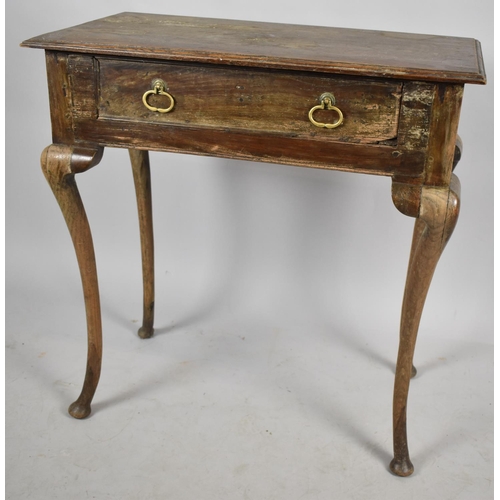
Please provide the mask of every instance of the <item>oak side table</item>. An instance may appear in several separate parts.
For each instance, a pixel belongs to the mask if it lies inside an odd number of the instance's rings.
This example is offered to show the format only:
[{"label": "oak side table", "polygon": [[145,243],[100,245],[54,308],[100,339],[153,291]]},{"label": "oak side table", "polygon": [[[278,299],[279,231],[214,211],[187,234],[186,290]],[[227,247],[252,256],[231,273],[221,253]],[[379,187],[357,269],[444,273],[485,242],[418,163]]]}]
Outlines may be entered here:
[{"label": "oak side table", "polygon": [[457,132],[464,83],[486,84],[480,44],[474,39],[411,34],[129,13],[123,13],[27,40],[22,46],[45,49],[48,79],[53,143],[42,152],[42,169],[64,214],[75,248],[83,284],[88,332],[87,368],[82,393],[68,409],[73,418],[87,418],[100,375],[102,350],[100,306],[96,265],[90,228],[74,177],[100,163],[104,146],[129,148],[137,198],[140,223],[144,291],[143,322],[138,334],[144,339],[153,335],[154,295],[153,231],[148,150],[178,152],[388,176],[392,177],[392,198],[397,210],[416,219],[402,309],[399,352],[397,361],[393,405],[394,457],[390,466],[393,473],[405,477],[413,472],[406,437],[406,408],[410,379],[415,373],[412,360],[422,310],[436,264],[453,231],[459,214],[460,184],[452,171],[460,156],[461,145]]}]

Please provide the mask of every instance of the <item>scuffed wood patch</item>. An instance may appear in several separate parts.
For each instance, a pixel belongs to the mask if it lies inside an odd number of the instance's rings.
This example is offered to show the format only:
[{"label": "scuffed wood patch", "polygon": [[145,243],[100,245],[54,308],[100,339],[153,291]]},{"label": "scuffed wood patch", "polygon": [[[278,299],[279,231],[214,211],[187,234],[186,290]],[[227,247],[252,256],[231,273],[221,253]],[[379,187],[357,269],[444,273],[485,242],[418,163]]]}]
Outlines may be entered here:
[{"label": "scuffed wood patch", "polygon": [[95,67],[96,61],[93,56],[72,54],[68,56],[68,72],[71,83],[72,93],[72,111],[74,116],[80,118],[85,118],[96,119],[98,115],[97,106],[97,72]]},{"label": "scuffed wood patch", "polygon": [[[398,174],[405,176],[410,172],[410,177],[418,177],[422,176],[425,166],[425,157],[427,152],[429,141],[429,132],[432,108],[435,94],[435,84],[419,82],[404,83],[401,104],[397,149],[394,154],[400,156],[401,166]],[[411,168],[407,167],[411,164]]]},{"label": "scuffed wood patch", "polygon": [[399,142],[404,145],[406,151],[426,149],[429,137],[429,128],[430,112],[434,97],[434,85],[428,84],[409,83],[404,85],[404,91],[401,104],[401,120],[399,134]]}]

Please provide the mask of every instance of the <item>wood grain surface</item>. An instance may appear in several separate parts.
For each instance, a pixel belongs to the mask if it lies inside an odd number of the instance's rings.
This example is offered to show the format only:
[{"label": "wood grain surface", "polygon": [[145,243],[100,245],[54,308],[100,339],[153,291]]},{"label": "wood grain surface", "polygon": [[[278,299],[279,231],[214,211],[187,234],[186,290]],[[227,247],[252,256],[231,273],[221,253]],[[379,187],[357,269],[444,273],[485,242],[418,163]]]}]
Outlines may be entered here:
[{"label": "wood grain surface", "polygon": [[39,36],[23,42],[24,46],[54,50],[181,61],[208,62],[218,64],[252,66],[283,69],[297,69],[349,75],[374,76],[386,78],[411,79],[463,83],[485,83],[486,79],[480,45],[475,39],[431,35],[312,26],[296,25],[134,13],[122,13],[77,26]]}]

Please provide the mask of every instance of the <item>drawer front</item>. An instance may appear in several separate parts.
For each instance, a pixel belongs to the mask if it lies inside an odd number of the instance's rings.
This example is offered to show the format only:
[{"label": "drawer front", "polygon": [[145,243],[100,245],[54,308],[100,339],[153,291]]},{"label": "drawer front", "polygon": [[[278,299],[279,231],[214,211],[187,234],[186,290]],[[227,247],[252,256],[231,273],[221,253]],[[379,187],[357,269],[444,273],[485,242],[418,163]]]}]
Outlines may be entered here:
[{"label": "drawer front", "polygon": [[[389,82],[372,79],[362,79],[292,71],[263,70],[252,68],[234,68],[222,66],[123,60],[101,57],[98,61],[98,115],[100,120],[119,120],[201,128],[225,129],[269,133],[326,141],[371,144],[389,142],[397,137],[398,124],[402,85],[398,82]],[[320,103],[320,96],[327,92],[335,96],[335,106],[343,113],[343,123],[334,129],[317,127],[309,120],[309,111]],[[174,107],[169,113],[148,110],[143,101],[144,94],[153,89],[152,82],[156,79],[163,80],[174,100]],[[337,111],[317,109],[312,116],[317,123],[335,123],[339,118]],[[150,93],[145,101],[151,106],[162,109],[169,107],[172,102],[169,97]]]}]

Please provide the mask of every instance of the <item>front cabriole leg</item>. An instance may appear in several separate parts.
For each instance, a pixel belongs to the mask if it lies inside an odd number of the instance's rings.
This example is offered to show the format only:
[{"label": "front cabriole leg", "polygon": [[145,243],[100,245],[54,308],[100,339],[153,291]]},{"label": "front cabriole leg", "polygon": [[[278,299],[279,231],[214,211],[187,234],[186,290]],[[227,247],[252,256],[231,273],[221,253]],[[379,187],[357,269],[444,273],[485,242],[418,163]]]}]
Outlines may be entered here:
[{"label": "front cabriole leg", "polygon": [[88,339],[87,367],[82,392],[76,401],[69,406],[69,413],[74,417],[80,419],[87,417],[91,411],[91,403],[100,377],[102,353],[102,337],[101,316],[96,264],[91,233],[82,201],[75,180],[75,174],[85,171],[98,164],[102,157],[103,147],[83,147],[54,144],[47,147],[42,153],[41,162],[43,172],[59,204],[72,238],[81,275],[86,312]]},{"label": "front cabriole leg", "polygon": [[[395,379],[393,408],[394,457],[390,465],[391,472],[399,476],[409,476],[415,471],[409,456],[406,425],[406,413],[409,387],[413,369],[413,357],[418,330],[422,312],[429,287],[439,258],[454,229],[458,218],[460,201],[460,184],[458,178],[453,174],[450,187],[421,186],[411,189],[403,184],[393,183],[393,199],[395,204],[404,214],[417,216],[415,224],[401,316],[400,340]],[[419,199],[417,213],[413,214],[407,211],[412,195]]]}]

